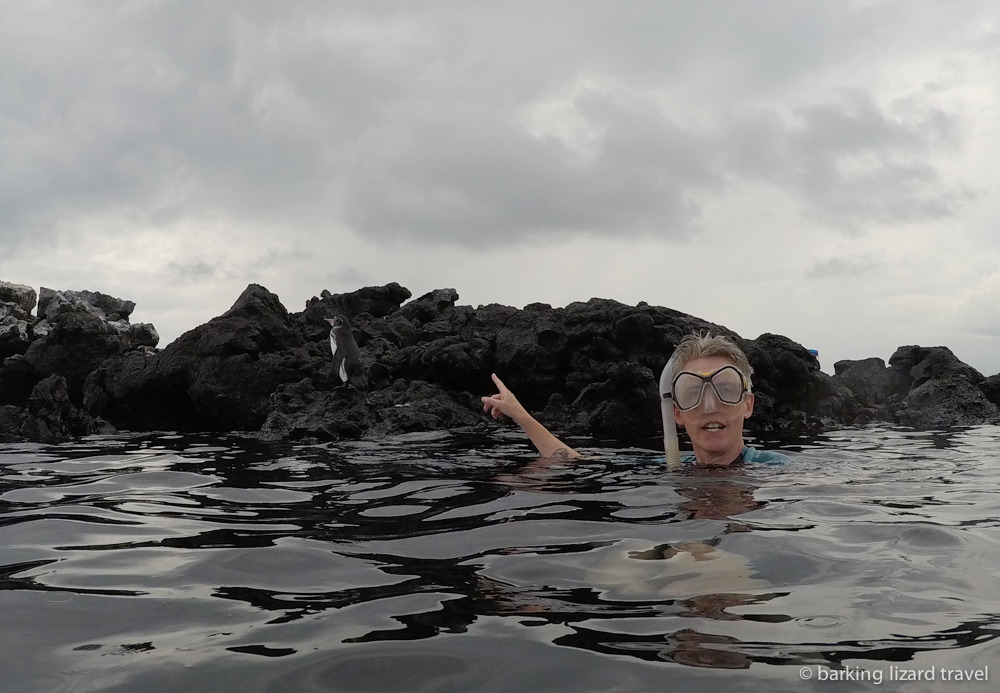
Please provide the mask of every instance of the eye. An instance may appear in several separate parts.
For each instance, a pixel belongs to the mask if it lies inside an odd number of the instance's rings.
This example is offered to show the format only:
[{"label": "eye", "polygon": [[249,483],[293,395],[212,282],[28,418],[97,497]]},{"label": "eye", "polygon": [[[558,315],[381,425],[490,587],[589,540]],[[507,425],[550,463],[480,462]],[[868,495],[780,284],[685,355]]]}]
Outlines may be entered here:
[{"label": "eye", "polygon": [[726,399],[732,400],[738,397],[741,389],[739,386],[732,383],[722,383],[718,388],[721,396]]},{"label": "eye", "polygon": [[693,379],[685,379],[679,389],[678,398],[686,400],[691,400],[696,399],[699,395],[702,387],[702,383]]}]

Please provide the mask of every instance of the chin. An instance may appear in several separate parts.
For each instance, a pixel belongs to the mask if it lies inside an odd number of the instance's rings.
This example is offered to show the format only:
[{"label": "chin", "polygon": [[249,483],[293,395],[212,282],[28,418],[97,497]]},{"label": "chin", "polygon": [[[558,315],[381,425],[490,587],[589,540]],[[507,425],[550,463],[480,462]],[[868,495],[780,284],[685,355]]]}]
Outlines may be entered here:
[{"label": "chin", "polygon": [[726,439],[722,440],[718,439],[709,439],[707,440],[694,440],[693,442],[707,452],[723,452],[737,445],[740,439]]}]

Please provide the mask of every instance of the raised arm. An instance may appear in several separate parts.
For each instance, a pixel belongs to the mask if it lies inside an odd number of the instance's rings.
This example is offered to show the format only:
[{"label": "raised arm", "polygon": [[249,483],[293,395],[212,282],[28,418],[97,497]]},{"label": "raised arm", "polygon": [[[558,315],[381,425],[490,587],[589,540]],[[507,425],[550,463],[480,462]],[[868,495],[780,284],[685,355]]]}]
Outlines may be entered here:
[{"label": "raised arm", "polygon": [[506,387],[496,374],[492,374],[492,378],[498,389],[498,394],[488,397],[482,397],[485,411],[490,412],[493,418],[497,419],[502,414],[507,416],[520,426],[524,431],[543,457],[560,458],[578,458],[580,454],[562,442],[551,433],[528,413],[515,397]]}]

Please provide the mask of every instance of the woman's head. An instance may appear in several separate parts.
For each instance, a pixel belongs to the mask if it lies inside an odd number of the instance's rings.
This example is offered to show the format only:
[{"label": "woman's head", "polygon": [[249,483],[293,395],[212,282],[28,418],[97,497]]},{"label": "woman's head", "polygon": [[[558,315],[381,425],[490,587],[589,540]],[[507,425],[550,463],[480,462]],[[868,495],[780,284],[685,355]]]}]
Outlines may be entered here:
[{"label": "woman's head", "polygon": [[[743,423],[753,412],[754,396],[750,391],[750,378],[752,369],[744,353],[726,337],[696,334],[685,338],[676,348],[673,371],[674,384],[682,372],[692,388],[690,393],[674,392],[674,415],[676,423],[684,427],[690,438],[699,464],[712,465],[725,465],[737,458],[743,447]],[[735,375],[733,367],[741,374],[743,382],[737,377],[735,390],[726,380]],[[680,402],[677,396],[682,394],[688,401]]]}]

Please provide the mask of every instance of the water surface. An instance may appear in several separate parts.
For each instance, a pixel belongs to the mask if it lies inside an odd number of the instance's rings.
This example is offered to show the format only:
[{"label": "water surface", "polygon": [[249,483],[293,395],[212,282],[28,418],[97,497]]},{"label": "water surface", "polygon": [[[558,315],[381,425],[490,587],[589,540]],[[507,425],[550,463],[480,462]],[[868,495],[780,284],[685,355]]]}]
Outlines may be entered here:
[{"label": "water surface", "polygon": [[[596,458],[576,464],[537,460],[522,436],[511,432],[414,434],[382,440],[320,445],[264,444],[252,438],[162,435],[93,439],[57,446],[0,444],[0,691],[557,691],[738,690],[994,690],[1000,678],[1000,470],[997,426],[931,433],[884,428],[839,431],[789,447],[793,464],[667,473],[653,450],[589,447]],[[991,682],[942,682],[944,670],[984,671]],[[909,683],[887,680],[904,669],[934,673],[935,681]],[[852,672],[868,681],[829,680]]]}]

